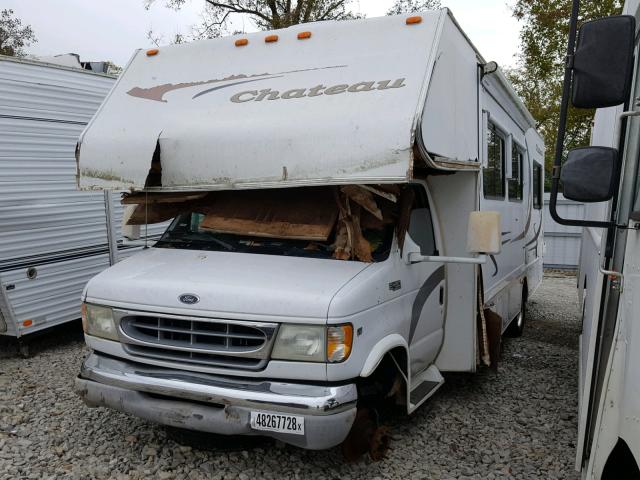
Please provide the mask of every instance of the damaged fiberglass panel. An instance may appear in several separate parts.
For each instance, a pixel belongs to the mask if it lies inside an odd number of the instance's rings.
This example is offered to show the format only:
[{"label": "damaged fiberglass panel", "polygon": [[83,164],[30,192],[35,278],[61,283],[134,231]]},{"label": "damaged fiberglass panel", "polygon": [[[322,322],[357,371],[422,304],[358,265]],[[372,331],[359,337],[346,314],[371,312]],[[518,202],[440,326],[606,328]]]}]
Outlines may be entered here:
[{"label": "damaged fiberglass panel", "polygon": [[403,206],[412,204],[413,190],[407,185],[348,185],[340,187],[334,186],[185,193],[144,193],[124,194],[123,203],[137,206],[128,220],[129,224],[155,223],[175,218],[169,227],[155,247],[223,251],[375,262],[388,258],[395,231],[399,239],[404,237],[410,211]]}]

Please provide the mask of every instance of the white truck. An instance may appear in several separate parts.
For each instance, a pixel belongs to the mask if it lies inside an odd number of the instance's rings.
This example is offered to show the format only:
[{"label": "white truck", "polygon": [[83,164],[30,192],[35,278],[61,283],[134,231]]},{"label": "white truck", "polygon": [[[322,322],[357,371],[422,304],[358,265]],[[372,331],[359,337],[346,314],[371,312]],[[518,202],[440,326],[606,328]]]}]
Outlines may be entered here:
[{"label": "white truck", "polygon": [[339,445],[359,421],[375,423],[375,415],[359,415],[386,400],[401,404],[410,414],[443,384],[442,372],[475,372],[479,365],[496,361],[501,333],[522,334],[526,301],[542,280],[542,197],[544,144],[534,128],[535,123],[495,63],[483,60],[447,9],[414,15],[311,24],[136,52],[79,142],[79,186],[85,189],[131,189],[123,201],[134,206],[128,224],[143,224],[175,218],[160,242],[91,279],[83,293],[85,339],[91,351],[75,384],[88,406],[106,406],[169,426],[220,434],[267,435],[309,450]]},{"label": "white truck", "polygon": [[[581,246],[578,285],[583,314],[580,343],[579,402],[579,436],[577,444],[576,468],[585,479],[638,479],[640,456],[640,350],[636,323],[640,318],[640,165],[638,160],[640,152],[640,88],[637,21],[639,14],[640,0],[628,0],[624,7],[624,15],[600,19],[583,24],[576,39],[580,2],[574,0],[569,41],[564,93],[549,213],[561,224],[584,227]],[[598,108],[592,135],[592,146],[570,151],[562,166],[565,123],[569,100],[576,108]],[[586,219],[562,219],[556,208],[560,183],[566,198],[587,203]]]}]

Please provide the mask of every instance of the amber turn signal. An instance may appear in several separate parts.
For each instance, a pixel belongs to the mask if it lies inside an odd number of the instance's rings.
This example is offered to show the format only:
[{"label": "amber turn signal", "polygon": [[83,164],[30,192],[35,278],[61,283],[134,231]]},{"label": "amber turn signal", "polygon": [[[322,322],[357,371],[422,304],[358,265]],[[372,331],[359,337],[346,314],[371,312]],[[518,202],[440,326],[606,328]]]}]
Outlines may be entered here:
[{"label": "amber turn signal", "polygon": [[83,332],[87,334],[88,329],[87,318],[87,307],[86,303],[83,302],[81,306],[81,316]]},{"label": "amber turn signal", "polygon": [[345,325],[329,326],[327,329],[327,359],[329,363],[337,363],[345,361],[349,356],[352,350],[353,334],[353,328],[351,324],[343,324]]}]

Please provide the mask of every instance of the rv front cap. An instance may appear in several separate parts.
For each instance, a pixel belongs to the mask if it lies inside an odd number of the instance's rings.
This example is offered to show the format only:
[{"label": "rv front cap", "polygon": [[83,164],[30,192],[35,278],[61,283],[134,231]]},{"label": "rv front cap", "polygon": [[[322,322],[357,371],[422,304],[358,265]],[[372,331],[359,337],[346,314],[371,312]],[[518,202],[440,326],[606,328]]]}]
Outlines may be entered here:
[{"label": "rv front cap", "polygon": [[355,83],[351,85],[347,84],[340,84],[328,87],[324,85],[320,84],[310,88],[301,88],[291,89],[280,93],[279,91],[270,89],[244,91],[231,96],[230,101],[234,103],[242,103],[254,101],[259,102],[265,100],[293,99],[309,97],[316,97],[324,95],[336,95],[346,93],[355,93],[402,88],[406,86],[404,77],[396,80],[368,81]]}]

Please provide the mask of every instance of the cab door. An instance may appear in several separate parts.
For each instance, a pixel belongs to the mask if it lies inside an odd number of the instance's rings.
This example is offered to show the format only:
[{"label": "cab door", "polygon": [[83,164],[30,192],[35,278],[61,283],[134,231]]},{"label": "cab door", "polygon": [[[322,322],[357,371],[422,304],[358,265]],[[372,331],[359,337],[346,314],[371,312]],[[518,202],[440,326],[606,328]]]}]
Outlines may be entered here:
[{"label": "cab door", "polygon": [[[421,262],[413,264],[406,265],[405,278],[409,288],[411,301],[409,303],[410,309],[407,313],[410,317],[408,338],[411,374],[414,375],[422,371],[433,363],[441,347],[444,336],[444,308],[446,297],[446,270],[443,262]],[[439,255],[434,227],[434,219],[423,187],[418,187],[416,191],[416,199],[411,214],[409,227],[405,241],[405,247],[410,241],[419,246],[422,255],[435,256]]]}]

